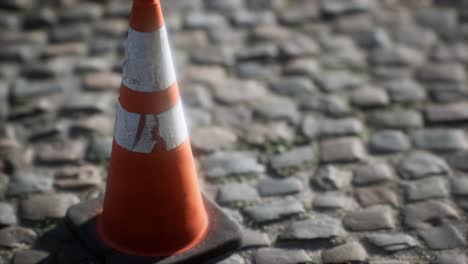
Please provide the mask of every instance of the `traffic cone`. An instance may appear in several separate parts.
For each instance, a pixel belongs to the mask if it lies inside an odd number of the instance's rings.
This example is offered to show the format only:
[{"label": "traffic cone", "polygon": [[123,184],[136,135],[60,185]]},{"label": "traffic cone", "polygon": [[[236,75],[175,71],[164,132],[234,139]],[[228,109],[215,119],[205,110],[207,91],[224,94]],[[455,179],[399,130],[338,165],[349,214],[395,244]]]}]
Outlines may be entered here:
[{"label": "traffic cone", "polygon": [[204,198],[200,190],[183,112],[169,45],[159,0],[134,0],[131,13],[126,56],[120,93],[105,197],[72,207],[67,214],[68,221],[75,232],[86,245],[91,250],[98,256],[108,258],[119,255],[159,257],[157,262],[151,257],[151,263],[195,263],[236,248],[240,245],[239,228],[215,204]]}]

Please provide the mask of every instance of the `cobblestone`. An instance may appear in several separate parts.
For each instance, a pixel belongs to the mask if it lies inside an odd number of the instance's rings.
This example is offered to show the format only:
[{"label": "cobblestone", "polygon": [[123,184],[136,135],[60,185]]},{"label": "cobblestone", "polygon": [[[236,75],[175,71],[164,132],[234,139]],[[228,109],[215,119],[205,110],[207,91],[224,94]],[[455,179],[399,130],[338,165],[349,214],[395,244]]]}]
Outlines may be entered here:
[{"label": "cobblestone", "polygon": [[257,158],[255,153],[247,152],[217,152],[208,157],[204,162],[204,165],[206,172],[207,177],[213,178],[232,175],[237,174],[261,173],[264,171],[264,167],[257,162]]},{"label": "cobblestone", "polygon": [[340,139],[331,139],[325,140],[321,142],[321,160],[324,162],[350,162],[362,160],[364,159],[366,154],[362,143],[359,139],[355,138],[342,138]]},{"label": "cobblestone", "polygon": [[377,127],[387,128],[392,129],[399,129],[418,128],[423,126],[423,119],[422,115],[418,112],[413,110],[400,109],[398,110],[380,110],[373,112],[368,115],[368,122],[373,125]]},{"label": "cobblestone", "polygon": [[280,154],[276,155],[272,157],[270,162],[273,168],[277,169],[281,169],[291,167],[300,167],[306,165],[307,163],[311,163],[315,161],[315,154],[313,148],[310,146],[302,146]]},{"label": "cobblestone", "polygon": [[377,153],[385,153],[383,154],[392,153],[396,153],[405,151],[411,148],[410,143],[408,139],[404,133],[400,131],[396,130],[379,130],[372,134],[371,135],[369,141],[369,148],[373,151]]},{"label": "cobblestone", "polygon": [[448,34],[453,34],[457,25],[456,12],[452,9],[447,8],[441,9],[425,8],[418,11],[415,16],[419,24],[426,27],[430,28],[434,30],[438,33],[443,35]]},{"label": "cobblestone", "polygon": [[399,161],[398,167],[398,171],[401,177],[407,179],[416,179],[430,176],[445,175],[449,173],[450,169],[446,162],[442,159],[436,156],[426,152],[414,152]]},{"label": "cobblestone", "polygon": [[307,109],[314,110],[322,112],[327,115],[334,117],[341,117],[345,116],[349,114],[351,110],[349,105],[345,99],[341,97],[334,95],[318,95],[311,98],[304,98],[302,103],[303,107]]},{"label": "cobblestone", "polygon": [[426,98],[426,92],[422,86],[413,80],[409,79],[404,80],[392,80],[387,82],[383,84],[384,88],[387,90],[392,101],[398,103],[413,103],[425,100]]},{"label": "cobblestone", "polygon": [[467,94],[468,90],[466,86],[461,81],[456,83],[431,83],[427,84],[427,88],[431,96],[435,102],[443,103],[447,103],[451,102],[455,104],[460,101],[460,98],[463,98]]},{"label": "cobblestone", "polygon": [[244,264],[245,262],[243,258],[240,256],[238,255],[234,255],[230,257],[219,262],[216,263],[218,264]]},{"label": "cobblestone", "polygon": [[360,85],[364,82],[362,78],[358,76],[353,75],[349,72],[344,70],[325,71],[321,74],[318,81],[321,88],[325,91],[330,93],[335,92],[341,91],[353,88],[355,88]]},{"label": "cobblestone", "polygon": [[22,201],[21,205],[22,211],[22,218],[29,220],[43,220],[49,218],[60,218],[64,217],[68,208],[73,205],[79,203],[79,198],[72,194],[39,194]]},{"label": "cobblestone", "polygon": [[28,172],[20,172],[13,176],[8,186],[8,195],[17,195],[36,192],[45,192],[51,190],[53,182],[52,178],[46,177],[47,176],[38,175]]},{"label": "cobblestone", "polygon": [[218,202],[222,204],[227,204],[237,202],[249,202],[258,200],[259,196],[256,190],[249,185],[245,184],[229,184],[222,187],[219,192],[218,198]]},{"label": "cobblestone", "polygon": [[464,236],[457,228],[450,224],[445,224],[443,225],[423,230],[419,232],[420,235],[428,245],[429,248],[438,250],[443,249],[449,249],[466,246],[467,242]]},{"label": "cobblestone", "polygon": [[342,239],[348,236],[347,232],[343,228],[339,220],[329,217],[325,215],[312,215],[311,218],[312,219],[295,222],[288,226],[286,230],[280,235],[280,239],[285,240],[307,240],[330,239]]},{"label": "cobblestone", "polygon": [[374,51],[370,54],[370,62],[376,65],[405,66],[416,66],[422,63],[423,59],[422,54],[418,51],[407,47],[402,45],[394,45],[396,46],[385,47],[378,49]]},{"label": "cobblestone", "polygon": [[426,82],[463,82],[466,78],[465,73],[462,65],[456,64],[450,63],[452,64],[446,64],[440,63],[438,64],[430,64],[422,67],[417,71],[417,76],[421,81]]},{"label": "cobblestone", "polygon": [[268,236],[264,233],[260,231],[253,230],[251,229],[245,228],[241,230],[242,234],[242,248],[267,247],[271,245],[271,241]]},{"label": "cobblestone", "polygon": [[305,211],[304,207],[298,200],[291,198],[287,198],[283,200],[276,200],[258,205],[253,206],[245,208],[245,214],[252,218],[255,222],[259,223],[263,223],[276,220],[279,220],[283,218],[301,213]]},{"label": "cobblestone", "polygon": [[368,164],[362,165],[356,168],[353,172],[353,184],[358,185],[366,185],[370,184],[383,182],[388,181],[392,179],[392,172],[390,168],[387,164],[383,163],[377,163],[373,164]]},{"label": "cobblestone", "polygon": [[303,133],[310,138],[321,137],[351,136],[359,136],[363,130],[363,126],[360,120],[353,118],[327,119],[320,119],[318,120],[311,116],[304,118],[302,127]]},{"label": "cobblestone", "polygon": [[102,182],[102,172],[100,168],[92,166],[86,165],[79,167],[67,167],[57,171],[55,175],[54,174],[55,179],[54,184],[57,188],[70,190],[72,189],[76,189],[94,187],[98,187]]},{"label": "cobblestone", "polygon": [[408,184],[407,191],[407,200],[412,201],[424,200],[434,198],[443,198],[449,195],[449,191],[447,185],[443,178],[439,177],[431,177],[415,181]]},{"label": "cobblestone", "polygon": [[320,167],[316,172],[312,180],[313,183],[320,188],[326,190],[335,190],[344,188],[349,186],[352,180],[353,175],[349,171],[341,170],[336,167],[328,165],[329,166]]},{"label": "cobblestone", "polygon": [[450,122],[454,122],[468,120],[468,103],[453,103],[455,104],[437,105],[428,107],[426,113],[428,121],[436,123]]},{"label": "cobblestone", "polygon": [[451,253],[439,253],[437,256],[431,263],[438,264],[450,264],[448,263],[456,264],[460,264],[465,263],[466,259],[466,258],[463,254]]},{"label": "cobblestone", "polygon": [[370,234],[365,237],[373,244],[385,250],[390,252],[408,249],[409,248],[415,247],[420,245],[418,241],[414,238],[408,235],[399,233],[395,234],[388,234]]},{"label": "cobblestone", "polygon": [[353,104],[359,107],[367,108],[372,107],[382,107],[388,105],[390,100],[386,92],[379,88],[369,87],[365,87],[356,90],[351,94],[350,99]]},{"label": "cobblestone", "polygon": [[191,142],[195,150],[198,150],[207,152],[211,152],[216,150],[229,148],[235,144],[237,140],[237,135],[231,131],[221,127],[203,127],[205,128],[200,128],[193,131],[191,138]]},{"label": "cobblestone", "polygon": [[468,196],[468,177],[457,177],[452,180],[452,193],[456,195],[463,196]]},{"label": "cobblestone", "polygon": [[261,264],[278,263],[291,264],[295,264],[302,263],[310,261],[310,259],[303,250],[294,250],[276,249],[272,248],[270,249],[262,249],[258,250],[254,257],[255,263]]},{"label": "cobblestone", "polygon": [[377,186],[378,187],[372,187],[360,188],[356,190],[356,195],[358,200],[362,206],[366,207],[376,205],[390,205],[396,207],[400,204],[399,199],[397,195],[394,191],[390,189],[385,187],[381,187]]},{"label": "cobblestone", "polygon": [[63,89],[60,83],[48,81],[43,81],[27,82],[26,80],[18,79],[12,86],[10,92],[13,100],[19,102],[24,101],[29,99],[30,100],[34,98],[46,96],[62,92]]},{"label": "cobblestone", "polygon": [[262,196],[275,196],[293,194],[297,193],[303,190],[303,185],[301,181],[297,179],[290,177],[291,178],[281,179],[265,178],[259,181],[259,186],[258,184],[259,191]]},{"label": "cobblestone", "polygon": [[37,238],[37,234],[33,230],[21,227],[15,226],[4,228],[0,230],[0,245],[4,247],[12,248],[16,248],[21,247],[27,245],[32,245]]},{"label": "cobblestone", "polygon": [[[223,87],[218,88],[215,93],[215,98],[220,101],[227,104],[233,104],[246,102],[250,103],[254,103],[256,100],[260,99],[268,94],[266,87],[261,83],[253,80],[243,81],[231,80]],[[213,102],[208,102],[203,105],[211,106]],[[202,96],[208,97],[210,94],[205,90],[206,95]],[[207,97],[205,101],[209,100]],[[190,100],[189,96],[186,97]]]},{"label": "cobblestone", "polygon": [[312,94],[316,89],[313,83],[310,79],[303,77],[288,77],[277,80],[271,84],[271,89],[275,92],[282,95],[295,96],[306,96]]},{"label": "cobblestone", "polygon": [[300,117],[300,113],[298,111],[297,106],[293,101],[288,98],[283,97],[279,97],[270,96],[272,97],[263,98],[257,101],[253,107],[256,114],[265,119],[274,120],[284,120],[294,124],[299,121]]},{"label": "cobblestone", "polygon": [[450,157],[448,161],[450,164],[452,166],[457,169],[464,171],[468,171],[468,164],[465,162],[468,157],[468,151],[466,150],[458,152],[455,153],[451,156]]},{"label": "cobblestone", "polygon": [[50,254],[45,251],[33,250],[22,250],[15,253],[12,264],[23,264],[40,263],[41,261],[45,261],[49,255]]},{"label": "cobblestone", "polygon": [[345,217],[343,221],[345,226],[354,231],[365,231],[383,229],[391,229],[395,228],[395,221],[392,210],[391,208],[383,206],[372,206],[374,207],[369,207],[360,211],[348,213]]},{"label": "cobblestone", "polygon": [[17,224],[17,218],[16,213],[14,209],[10,204],[1,202],[3,203],[0,203],[0,225],[4,226],[13,225]]},{"label": "cobblestone", "polygon": [[466,148],[467,144],[465,136],[463,130],[447,130],[433,129],[429,130],[424,130],[416,131],[412,133],[412,137],[415,147],[436,151],[452,151],[461,150]]},{"label": "cobblestone", "polygon": [[326,192],[322,194],[318,194],[313,201],[313,205],[315,208],[328,210],[349,209],[354,209],[359,207],[352,197],[347,196],[342,193],[330,191],[331,192]]},{"label": "cobblestone", "polygon": [[457,211],[450,205],[446,203],[440,201],[434,200],[430,200],[430,201],[414,203],[406,206],[403,211],[405,224],[411,227],[415,228],[428,227],[429,223],[428,222],[436,220],[440,221],[446,219],[458,219],[459,215]]},{"label": "cobblestone", "polygon": [[366,251],[360,243],[352,241],[328,250],[323,251],[322,256],[324,263],[340,263],[354,261],[362,262],[366,260],[368,256]]},{"label": "cobblestone", "polygon": [[94,137],[89,143],[86,150],[86,159],[89,161],[96,162],[108,160],[110,157],[113,139],[110,137]]}]

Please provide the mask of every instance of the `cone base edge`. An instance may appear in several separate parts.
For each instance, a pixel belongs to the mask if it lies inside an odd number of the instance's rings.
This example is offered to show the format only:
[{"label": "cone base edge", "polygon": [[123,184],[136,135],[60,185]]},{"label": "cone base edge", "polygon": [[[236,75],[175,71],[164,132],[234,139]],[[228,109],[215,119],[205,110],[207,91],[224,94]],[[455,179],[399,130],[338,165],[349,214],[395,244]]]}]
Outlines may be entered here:
[{"label": "cone base edge", "polygon": [[115,250],[104,243],[99,237],[97,233],[97,216],[100,214],[103,200],[99,198],[81,203],[70,208],[67,213],[66,218],[66,223],[76,238],[99,259],[104,259],[108,261],[115,258],[116,263],[166,264],[201,263],[230,253],[241,247],[241,236],[240,227],[224,213],[220,207],[208,199],[204,196],[205,207],[209,216],[209,228],[208,233],[205,237],[199,244],[188,250],[172,256],[160,257],[153,257],[129,255]]}]

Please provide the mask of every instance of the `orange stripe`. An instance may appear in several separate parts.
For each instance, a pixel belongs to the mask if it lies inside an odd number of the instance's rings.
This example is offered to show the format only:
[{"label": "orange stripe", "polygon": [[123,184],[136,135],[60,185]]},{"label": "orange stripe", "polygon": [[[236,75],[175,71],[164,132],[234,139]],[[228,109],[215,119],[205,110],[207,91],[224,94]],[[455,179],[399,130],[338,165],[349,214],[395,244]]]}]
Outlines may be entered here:
[{"label": "orange stripe", "polygon": [[186,139],[181,145],[170,151],[161,150],[146,154],[129,151],[122,147],[114,140],[111,160],[109,166],[109,174],[102,214],[98,217],[98,232],[101,238],[110,246],[124,253],[145,256],[171,256],[194,247],[204,239],[207,233],[209,221],[202,199],[189,139]]},{"label": "orange stripe", "polygon": [[178,86],[176,82],[164,90],[153,92],[142,92],[133,90],[127,87],[122,83],[120,89],[120,94],[119,101],[122,106],[125,110],[129,112],[151,114],[155,115],[166,111],[170,109],[178,103],[180,96]]},{"label": "orange stripe", "polygon": [[134,0],[133,3],[130,19],[130,24],[131,28],[137,31],[144,32],[151,32],[155,31],[159,29],[163,26],[164,22],[160,1],[158,0]]}]

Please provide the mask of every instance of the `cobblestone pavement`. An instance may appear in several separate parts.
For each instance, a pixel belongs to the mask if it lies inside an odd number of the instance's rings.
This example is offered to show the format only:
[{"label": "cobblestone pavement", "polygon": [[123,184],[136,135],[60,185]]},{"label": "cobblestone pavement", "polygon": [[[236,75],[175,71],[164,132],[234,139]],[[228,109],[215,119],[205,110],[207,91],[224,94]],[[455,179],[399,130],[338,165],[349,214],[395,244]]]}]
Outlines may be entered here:
[{"label": "cobblestone pavement", "polygon": [[[367,262],[372,264],[415,263],[467,264],[468,158],[468,92],[466,67],[468,62],[468,1],[382,0],[166,0],[164,4],[194,149],[205,191],[244,227],[244,249],[217,264],[269,264]],[[69,206],[98,196],[103,192],[112,134],[130,6],[130,1],[26,0],[0,0],[0,11],[0,166],[2,173],[0,177],[0,240],[2,263],[35,263],[42,259],[54,259],[56,263],[100,263],[73,239],[61,220]]]}]

